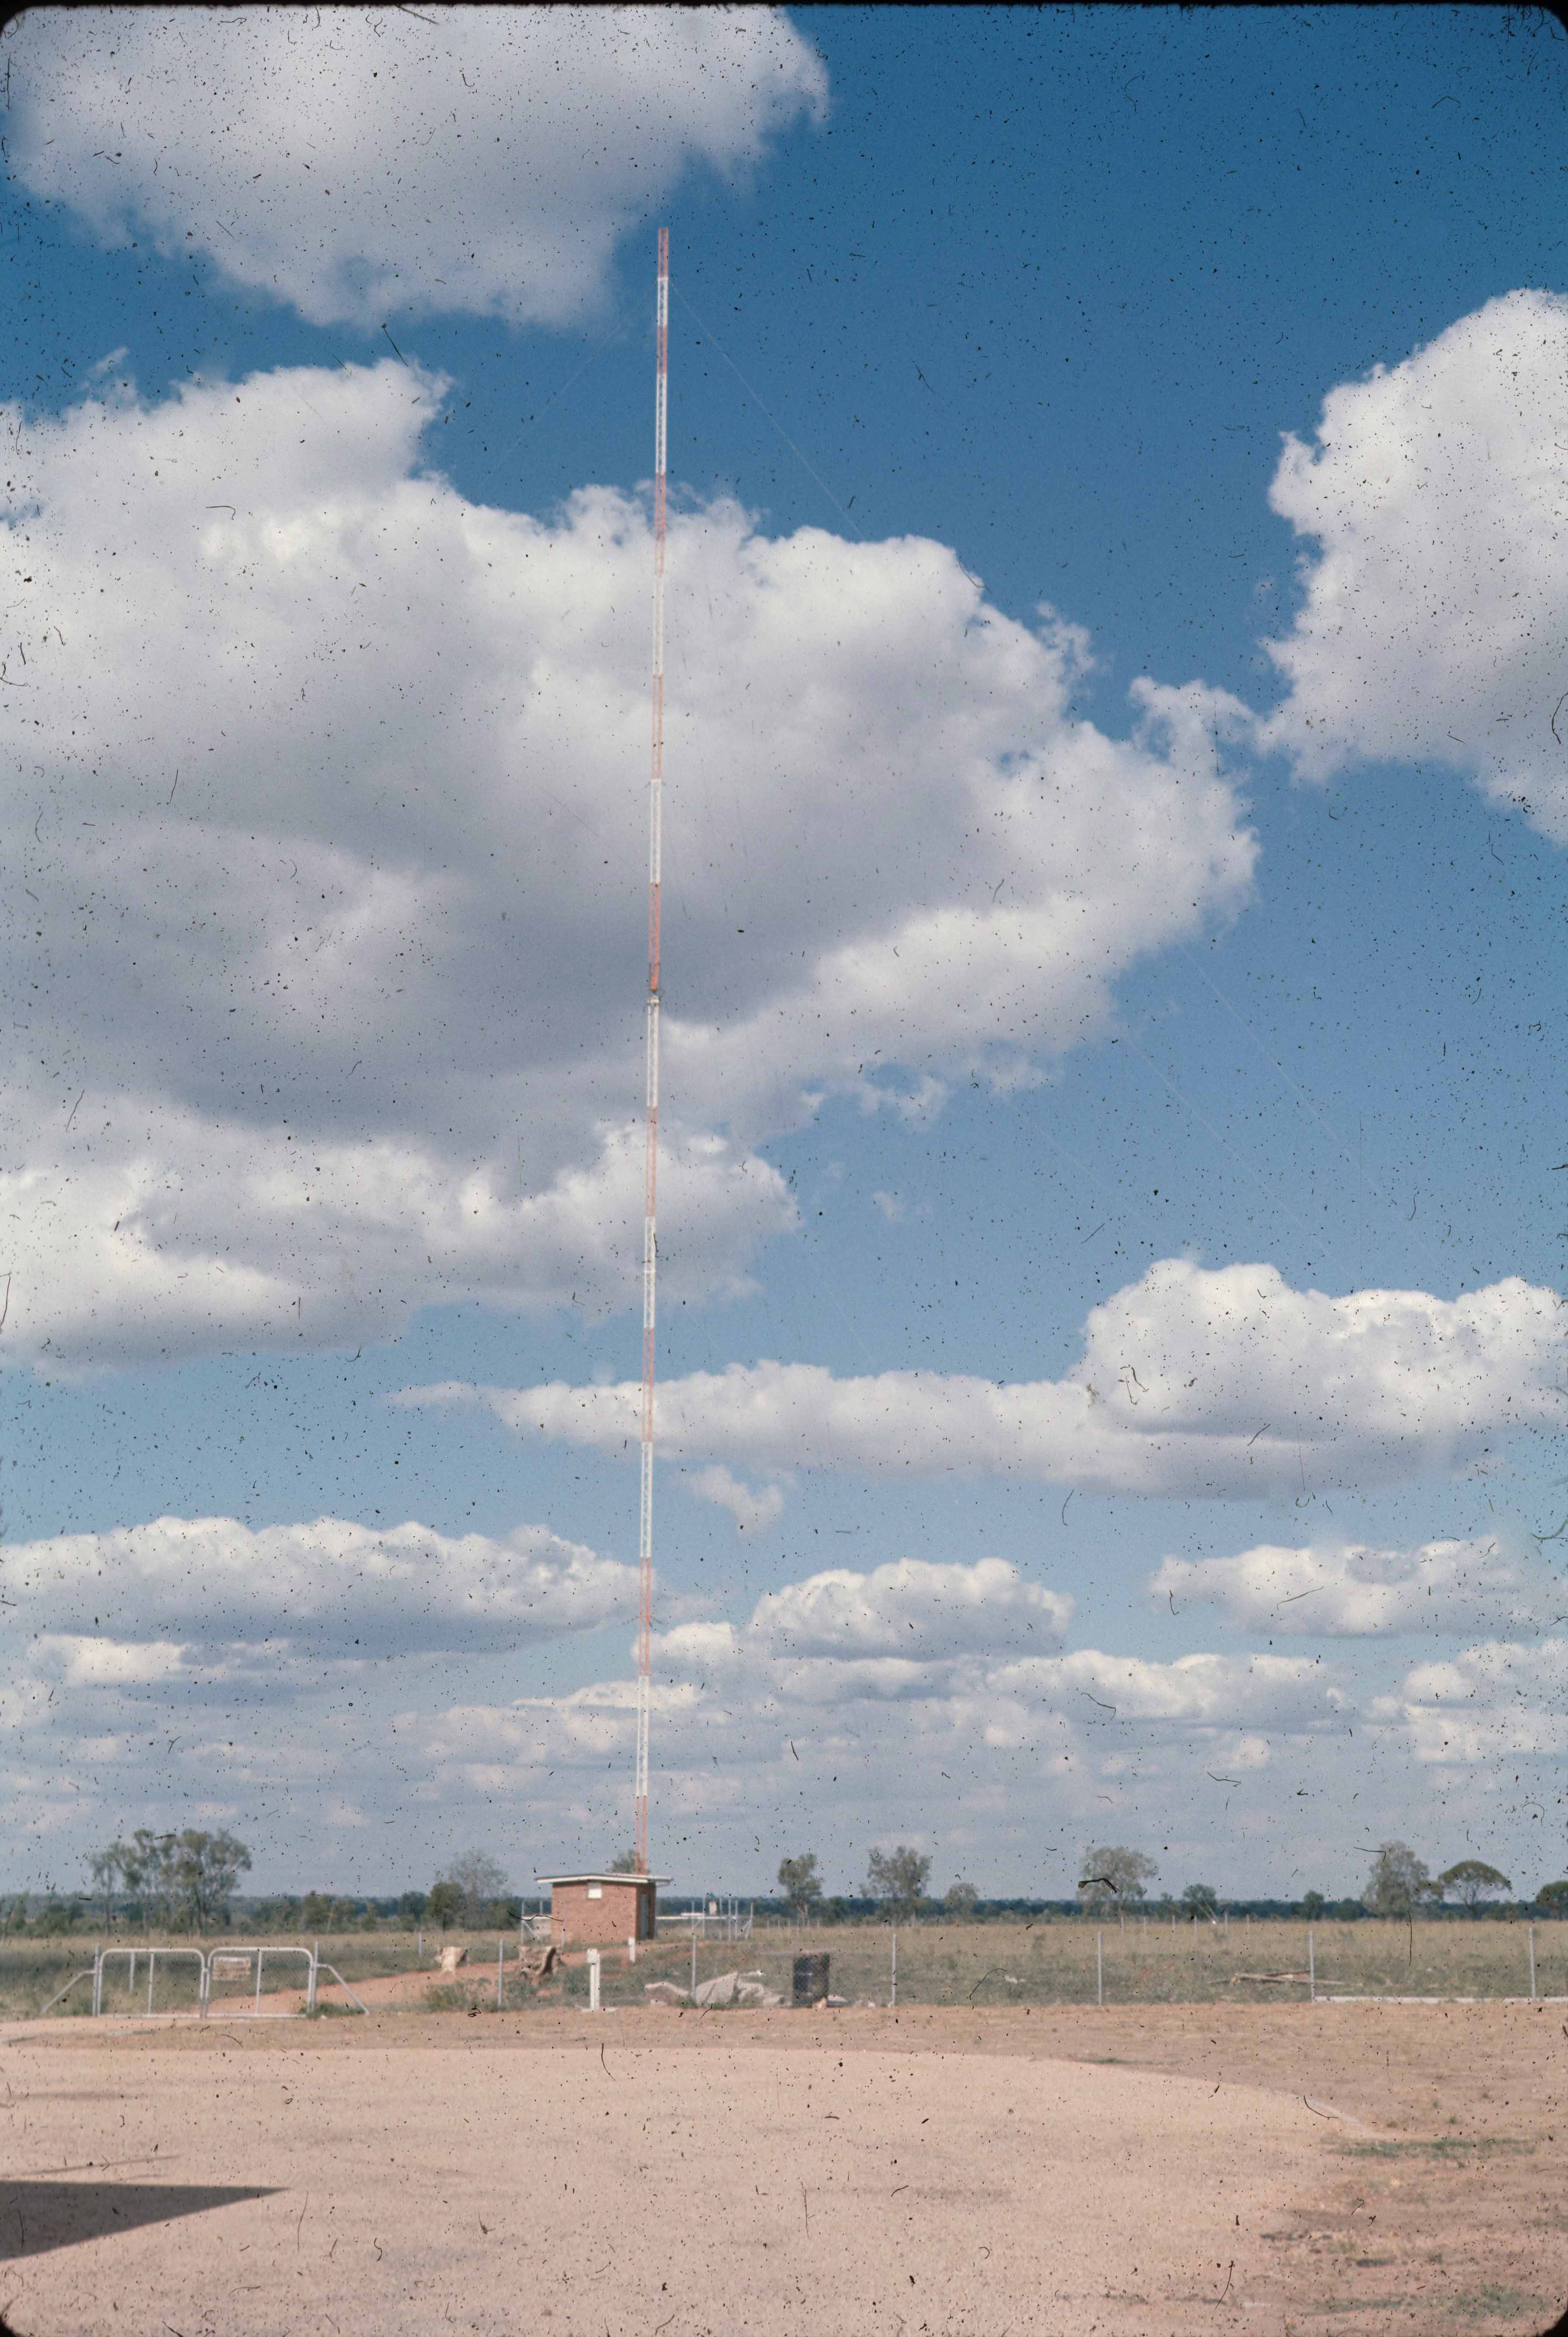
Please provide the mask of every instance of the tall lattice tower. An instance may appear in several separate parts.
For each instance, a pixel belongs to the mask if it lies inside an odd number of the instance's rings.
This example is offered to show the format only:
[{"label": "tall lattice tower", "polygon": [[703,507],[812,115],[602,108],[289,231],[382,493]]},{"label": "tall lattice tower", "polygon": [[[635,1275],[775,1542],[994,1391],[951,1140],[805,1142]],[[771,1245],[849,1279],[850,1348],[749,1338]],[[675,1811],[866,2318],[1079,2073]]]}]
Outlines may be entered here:
[{"label": "tall lattice tower", "polygon": [[653,1560],[653,1491],[657,1271],[657,1193],[660,994],[660,945],[664,699],[668,288],[669,230],[660,228],[657,240],[654,519],[654,582],[646,1032],[646,1120],[639,1530],[639,1586],[635,1808],[635,1853],[638,1872],[648,1872],[648,1785]]}]

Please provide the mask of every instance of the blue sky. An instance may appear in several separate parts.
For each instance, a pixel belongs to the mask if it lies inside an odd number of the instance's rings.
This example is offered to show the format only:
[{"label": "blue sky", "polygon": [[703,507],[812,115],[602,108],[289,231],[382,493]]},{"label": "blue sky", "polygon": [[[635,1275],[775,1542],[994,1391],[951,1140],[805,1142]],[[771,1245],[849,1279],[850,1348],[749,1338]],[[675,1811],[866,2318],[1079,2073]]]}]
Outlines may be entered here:
[{"label": "blue sky", "polygon": [[[636,1145],[653,224],[672,227],[668,1090],[676,1147],[665,1252],[655,1857],[684,1883],[765,1888],[781,1853],[812,1845],[846,1889],[873,1844],[911,1838],[986,1889],[1062,1892],[1096,1840],[1150,1848],[1169,1887],[1354,1889],[1369,1843],[1398,1833],[1437,1865],[1478,1853],[1530,1884],[1563,1867],[1560,1521],[1563,850],[1557,670],[1565,67],[1556,30],[1472,13],[815,11],[787,17],[503,19],[433,11],[268,29],[231,16],[226,50],[144,11],[87,57],[82,20],[35,11],[8,29],[6,648],[13,1055],[4,1176],[14,1195],[3,1528],[13,1594],[10,1882],[72,1881],[83,1850],[131,1825],[221,1818],[254,1845],[263,1884],[404,1888],[470,1838],[528,1876],[615,1847],[629,1824],[627,1578],[637,1511],[612,1394],[638,1360],[627,1143]],[[850,1004],[882,1050],[869,1077],[827,1027]],[[241,134],[192,144],[193,91]],[[979,1384],[1033,1390],[998,1428]]]}]

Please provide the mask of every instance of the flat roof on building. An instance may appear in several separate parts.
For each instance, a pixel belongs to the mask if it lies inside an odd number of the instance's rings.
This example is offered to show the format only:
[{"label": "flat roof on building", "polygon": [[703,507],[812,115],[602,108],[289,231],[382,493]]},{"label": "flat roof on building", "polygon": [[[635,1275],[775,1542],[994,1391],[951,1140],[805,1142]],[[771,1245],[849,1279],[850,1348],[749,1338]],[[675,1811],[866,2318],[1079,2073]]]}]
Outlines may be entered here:
[{"label": "flat roof on building", "polygon": [[618,1871],[611,1873],[582,1873],[550,1875],[536,1875],[536,1882],[549,1885],[594,1882],[628,1885],[660,1884],[668,1882],[671,1877],[648,1873]]}]

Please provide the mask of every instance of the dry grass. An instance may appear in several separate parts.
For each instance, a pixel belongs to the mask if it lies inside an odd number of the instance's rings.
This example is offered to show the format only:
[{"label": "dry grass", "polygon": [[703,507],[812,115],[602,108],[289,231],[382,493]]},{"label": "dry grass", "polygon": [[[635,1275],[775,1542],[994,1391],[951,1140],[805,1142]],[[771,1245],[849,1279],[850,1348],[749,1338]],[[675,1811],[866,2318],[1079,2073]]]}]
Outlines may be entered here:
[{"label": "dry grass", "polygon": [[[909,2005],[1093,2004],[1096,1999],[1096,1943],[1102,1942],[1105,2004],[1306,2001],[1306,1983],[1261,1981],[1243,1975],[1308,1971],[1308,1926],[1288,1921],[1232,1920],[1230,1930],[1131,1918],[1124,1927],[1060,1920],[1027,1924],[921,1924],[897,1932],[898,2001]],[[1319,1994],[1520,1998],[1530,1993],[1527,1927],[1522,1923],[1458,1922],[1401,1924],[1371,1921],[1312,1926]],[[756,1931],[749,1941],[698,1943],[698,1979],[731,1969],[761,1971],[766,1985],[789,1996],[792,1956],[804,1949],[830,1954],[832,1992],[852,2002],[888,2003],[891,1986],[891,1939],[883,1927],[849,1926]],[[660,1942],[628,1969],[622,1952],[607,1951],[602,1975],[605,2002],[637,2001],[651,1978],[690,1985],[690,1944]],[[1568,1922],[1534,1925],[1537,1991],[1568,1995]],[[584,1975],[571,1973],[568,1995],[587,1994]]]},{"label": "dry grass", "polygon": [[[105,1962],[103,2003],[107,2012],[148,2010],[148,1946],[157,1950],[151,2009],[167,2012],[195,2009],[198,1966],[191,1950],[251,1946],[258,1942],[240,1931],[196,1941],[182,1934],[132,1935],[122,1929],[102,1936],[101,1944],[116,1951]],[[73,1973],[91,1970],[97,1943],[93,1938],[11,1939],[0,1945],[0,2019],[35,2015]],[[416,1968],[416,1935],[409,1933],[320,1935],[319,1953],[350,1981]],[[304,1956],[281,1951],[310,1947],[313,1941],[286,1935],[260,1935],[268,1953],[263,1971],[265,1995],[300,1988],[306,1969]],[[90,2010],[91,1980],[83,1979],[55,2012],[85,2014]],[[493,1964],[496,1938],[475,1938],[470,1953]],[[238,1994],[246,1985],[239,1977],[226,1985]],[[427,1962],[438,1935],[426,1935]],[[131,1963],[123,1950],[135,1953],[134,1986]]]},{"label": "dry grass", "polygon": [[[1091,2005],[1096,2000],[1096,1939],[1103,1940],[1105,2004],[1304,2002],[1304,1982],[1267,1983],[1244,1974],[1307,1971],[1307,1926],[1289,1921],[1232,1921],[1230,1931],[1133,1918],[1124,1927],[1060,1920],[1013,1924],[925,1923],[898,1931],[898,2000],[904,2006]],[[1519,1922],[1361,1923],[1313,1926],[1319,1994],[1512,1998],[1529,1995],[1527,1926]],[[794,1953],[807,1949],[830,1954],[832,1991],[852,2002],[889,2002],[892,1939],[884,1926],[759,1929],[750,1941],[698,1942],[698,1979],[730,1970],[756,1971],[788,2000]],[[73,1972],[92,1965],[93,1940],[9,1941],[0,1947],[0,2019],[34,2016]],[[606,1950],[601,1979],[605,2003],[642,2003],[647,1981],[663,1977],[687,1987],[692,1971],[689,1942],[663,1941],[642,1948],[633,1968],[621,1950]],[[321,1936],[320,1953],[351,1982],[420,1969],[414,1932]],[[153,2009],[194,2009],[195,1958],[162,1955],[193,1943],[174,1936],[159,1939]],[[146,1942],[119,1933],[112,1944],[136,1948],[135,1989],[127,1960],[117,1956],[105,1966],[105,2010],[147,2009]],[[1568,1995],[1568,1921],[1534,1926],[1539,1995]],[[444,1941],[470,1949],[453,2007],[492,1991],[496,1935],[453,1932]],[[269,1997],[302,1984],[303,1958],[272,1951],[310,1942],[269,1937],[263,1992]],[[586,2003],[587,1973],[577,1961],[545,1992],[546,2002]],[[514,1972],[515,1934],[508,1938],[507,2007],[534,2000]],[[91,1984],[81,1982],[59,2010],[86,2012]],[[443,1935],[426,1932],[424,1969],[431,1970]]]}]

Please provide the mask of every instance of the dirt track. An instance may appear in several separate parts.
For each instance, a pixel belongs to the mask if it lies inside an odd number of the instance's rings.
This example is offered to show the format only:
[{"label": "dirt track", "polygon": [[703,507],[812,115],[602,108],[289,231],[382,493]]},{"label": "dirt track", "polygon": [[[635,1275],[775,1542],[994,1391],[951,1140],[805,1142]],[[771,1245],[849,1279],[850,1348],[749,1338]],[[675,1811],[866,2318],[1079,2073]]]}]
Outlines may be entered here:
[{"label": "dirt track", "polygon": [[867,2331],[1152,2337],[1203,2331],[1539,2331],[1568,2299],[1568,2224],[1559,2190],[1558,2111],[1568,2044],[1557,2009],[1456,2008],[1136,2009],[1120,2012],[844,2014],[385,2015],[319,2024],[227,2022],[110,2035],[71,2021],[6,2045],[0,2300],[23,2337],[173,2329],[183,2336],[548,2328],[560,2337],[759,2331],[804,2337]]}]

